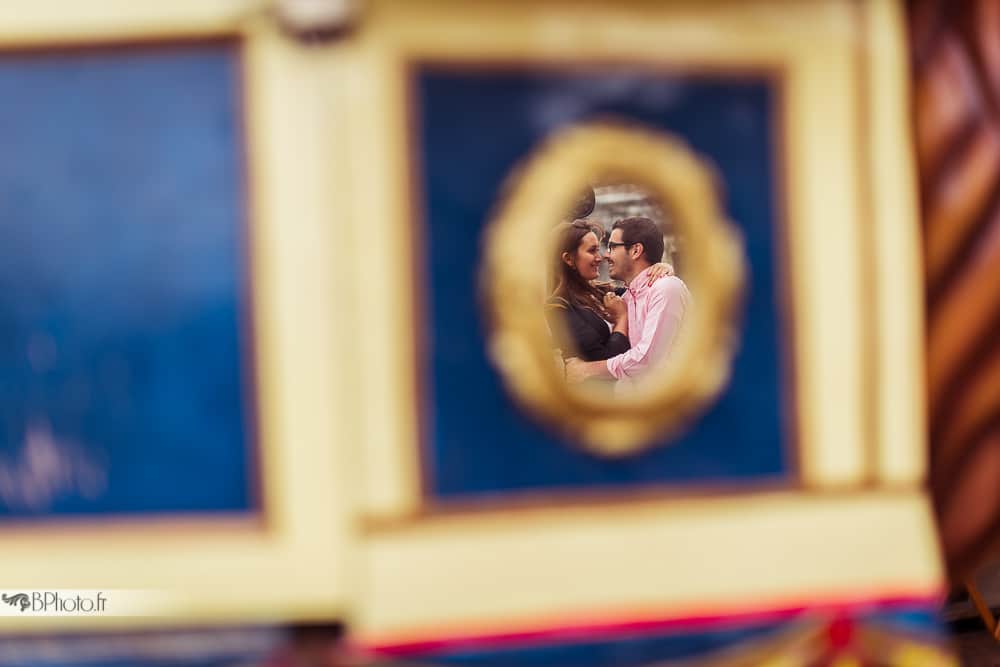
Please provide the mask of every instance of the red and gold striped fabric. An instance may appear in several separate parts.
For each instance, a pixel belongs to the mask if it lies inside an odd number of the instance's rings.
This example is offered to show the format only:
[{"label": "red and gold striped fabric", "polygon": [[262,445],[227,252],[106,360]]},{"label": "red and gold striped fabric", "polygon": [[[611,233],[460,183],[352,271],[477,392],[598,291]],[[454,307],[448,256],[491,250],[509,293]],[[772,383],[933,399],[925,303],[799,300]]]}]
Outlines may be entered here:
[{"label": "red and gold striped fabric", "polygon": [[931,485],[942,526],[942,535],[949,568],[956,578],[964,575],[1000,545],[1000,391],[1000,225],[1000,3],[990,0],[916,0],[909,7],[915,101],[915,137],[920,173],[927,304],[927,361],[931,442]]}]

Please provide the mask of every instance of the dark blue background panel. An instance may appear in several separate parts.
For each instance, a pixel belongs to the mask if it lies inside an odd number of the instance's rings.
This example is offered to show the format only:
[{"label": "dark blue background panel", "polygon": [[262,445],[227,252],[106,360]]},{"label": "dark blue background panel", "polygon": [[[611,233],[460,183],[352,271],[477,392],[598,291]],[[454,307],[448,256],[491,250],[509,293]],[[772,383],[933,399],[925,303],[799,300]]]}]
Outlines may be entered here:
[{"label": "dark blue background panel", "polygon": [[230,41],[61,51],[0,53],[0,347],[0,518],[148,513],[244,511],[253,510],[254,421],[249,306],[239,45]]},{"label": "dark blue background panel", "polygon": [[[426,372],[424,383],[425,475],[430,493],[441,500],[516,491],[610,489],[664,483],[694,485],[790,481],[794,473],[788,454],[794,434],[787,432],[783,401],[788,392],[780,351],[792,345],[783,332],[778,269],[781,261],[776,180],[781,169],[774,126],[779,103],[776,80],[765,75],[694,75],[622,69],[556,70],[469,70],[426,65],[415,70],[417,152],[414,165],[421,172],[425,253],[418,258],[429,281],[423,288]],[[476,287],[482,258],[481,237],[502,184],[514,168],[556,130],[577,123],[611,116],[677,135],[721,173],[723,206],[744,237],[750,273],[742,329],[730,384],[712,408],[683,435],[648,452],[621,460],[606,460],[582,452],[541,427],[516,407],[486,355],[486,334]]]}]

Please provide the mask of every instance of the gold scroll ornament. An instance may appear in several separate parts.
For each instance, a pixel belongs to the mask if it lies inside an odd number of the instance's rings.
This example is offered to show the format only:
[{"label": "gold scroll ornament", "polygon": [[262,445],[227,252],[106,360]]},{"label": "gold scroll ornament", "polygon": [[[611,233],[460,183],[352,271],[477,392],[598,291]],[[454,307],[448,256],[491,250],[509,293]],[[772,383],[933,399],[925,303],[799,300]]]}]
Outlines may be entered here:
[{"label": "gold scroll ornament", "polygon": [[[660,132],[609,121],[574,126],[554,135],[511,176],[497,214],[488,227],[481,283],[491,321],[490,355],[515,400],[530,413],[558,429],[592,453],[609,457],[634,454],[675,433],[710,405],[727,382],[737,337],[735,313],[740,303],[745,272],[741,238],[723,216],[713,170],[679,139]],[[675,215],[678,234],[685,239],[685,264],[691,271],[686,277],[694,298],[669,362],[652,369],[627,396],[606,395],[578,385],[568,385],[553,358],[553,344],[544,316],[547,275],[554,250],[548,241],[552,229],[585,186],[604,176],[644,185]]]}]

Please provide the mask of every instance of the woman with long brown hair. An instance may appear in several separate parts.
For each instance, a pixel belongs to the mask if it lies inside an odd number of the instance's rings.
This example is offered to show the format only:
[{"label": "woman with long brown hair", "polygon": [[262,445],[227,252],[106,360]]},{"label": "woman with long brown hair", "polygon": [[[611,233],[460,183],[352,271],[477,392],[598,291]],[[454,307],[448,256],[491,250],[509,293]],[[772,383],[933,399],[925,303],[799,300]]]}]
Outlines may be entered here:
[{"label": "woman with long brown hair", "polygon": [[578,357],[587,361],[602,360],[629,350],[627,310],[621,298],[605,288],[594,285],[603,258],[600,245],[601,228],[583,219],[568,223],[562,223],[555,228],[556,254],[553,270],[554,289],[546,304],[546,313],[550,328],[565,358]]}]

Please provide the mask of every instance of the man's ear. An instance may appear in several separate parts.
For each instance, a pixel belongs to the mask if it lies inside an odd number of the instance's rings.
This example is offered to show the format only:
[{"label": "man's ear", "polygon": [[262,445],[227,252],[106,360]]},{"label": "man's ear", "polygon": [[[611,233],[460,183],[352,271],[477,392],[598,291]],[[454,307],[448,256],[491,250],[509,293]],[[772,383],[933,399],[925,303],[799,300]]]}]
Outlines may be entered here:
[{"label": "man's ear", "polygon": [[635,260],[639,259],[644,253],[644,245],[640,242],[635,243],[629,248],[629,252],[632,259]]}]

